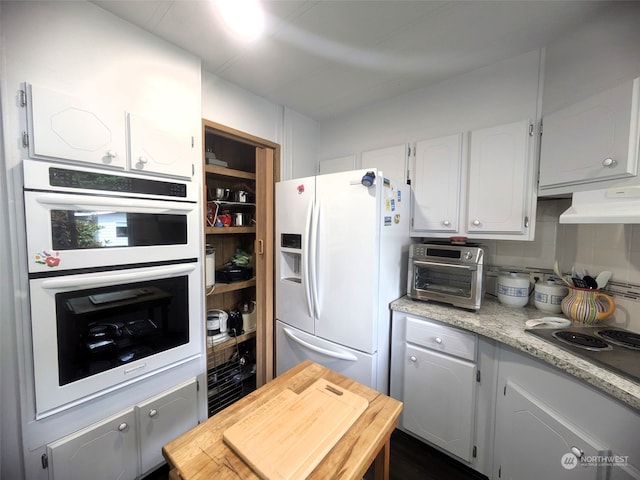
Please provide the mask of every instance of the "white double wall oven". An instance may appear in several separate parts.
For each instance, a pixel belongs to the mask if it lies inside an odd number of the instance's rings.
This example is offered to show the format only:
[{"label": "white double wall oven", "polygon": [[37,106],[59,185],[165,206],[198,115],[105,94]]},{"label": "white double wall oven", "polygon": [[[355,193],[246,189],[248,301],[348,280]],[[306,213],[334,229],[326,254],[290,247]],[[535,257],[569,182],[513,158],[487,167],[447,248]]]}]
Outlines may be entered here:
[{"label": "white double wall oven", "polygon": [[37,160],[23,160],[27,241],[36,417],[45,417],[196,358],[202,351],[201,306],[189,299],[203,288],[200,266],[198,190],[191,182],[126,172]]}]

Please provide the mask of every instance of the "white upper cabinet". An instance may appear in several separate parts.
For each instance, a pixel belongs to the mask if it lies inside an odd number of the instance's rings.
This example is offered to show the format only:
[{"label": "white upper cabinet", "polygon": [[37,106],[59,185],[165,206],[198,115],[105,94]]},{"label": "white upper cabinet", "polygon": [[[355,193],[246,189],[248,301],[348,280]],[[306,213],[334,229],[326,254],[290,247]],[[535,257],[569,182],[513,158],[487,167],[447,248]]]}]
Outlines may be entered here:
[{"label": "white upper cabinet", "polygon": [[532,191],[527,173],[529,162],[528,152],[531,126],[528,120],[472,131],[470,137],[469,176],[467,234],[478,237],[485,233],[525,234],[529,223],[529,215],[526,202]]},{"label": "white upper cabinet", "polygon": [[361,169],[371,168],[375,168],[382,171],[385,177],[395,180],[406,184],[407,177],[408,146],[403,144],[390,147],[374,150],[362,152],[361,159]]},{"label": "white upper cabinet", "polygon": [[186,132],[180,132],[170,131],[168,127],[145,117],[129,113],[128,120],[130,147],[130,161],[131,169],[135,171],[155,173],[189,178],[192,174],[192,162],[188,159],[192,148],[192,137]]},{"label": "white upper cabinet", "polygon": [[598,182],[636,176],[638,165],[638,150],[640,131],[638,123],[640,108],[640,77],[560,110],[544,116],[540,163],[540,192],[551,194],[566,193],[579,190],[578,186],[583,185],[591,189],[598,188]]},{"label": "white upper cabinet", "polygon": [[417,143],[412,182],[413,200],[411,235],[415,237],[447,238],[456,235],[479,239],[498,239],[533,240],[536,196],[534,166],[531,151],[531,139],[533,127],[528,120],[470,131],[467,143],[463,134],[422,141]]},{"label": "white upper cabinet", "polygon": [[95,98],[90,101],[36,85],[27,85],[28,94],[29,153],[31,157],[66,160],[122,169],[127,168],[137,172],[187,178],[191,178],[194,173],[191,157],[193,150],[193,138],[188,131],[181,131],[141,115],[125,112]]},{"label": "white upper cabinet", "polygon": [[459,232],[459,223],[461,192],[462,166],[462,133],[459,134],[417,142],[412,169],[413,182],[412,221],[411,231],[420,236],[437,232],[444,232],[452,234]]},{"label": "white upper cabinet", "polygon": [[108,105],[87,101],[36,85],[30,85],[27,90],[30,94],[27,100],[29,116],[29,152],[32,157],[57,158],[119,168],[124,168],[126,164],[125,117],[123,111],[112,108]]}]

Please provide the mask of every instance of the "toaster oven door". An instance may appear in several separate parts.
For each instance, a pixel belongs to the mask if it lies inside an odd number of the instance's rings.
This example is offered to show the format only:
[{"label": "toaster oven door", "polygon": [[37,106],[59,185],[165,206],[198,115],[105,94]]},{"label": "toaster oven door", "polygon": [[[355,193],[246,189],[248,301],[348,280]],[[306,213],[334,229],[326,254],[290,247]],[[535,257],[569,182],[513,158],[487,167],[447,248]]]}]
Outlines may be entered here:
[{"label": "toaster oven door", "polygon": [[473,303],[478,289],[478,268],[476,264],[470,265],[414,261],[413,266],[412,293],[419,298],[449,301],[461,300]]}]

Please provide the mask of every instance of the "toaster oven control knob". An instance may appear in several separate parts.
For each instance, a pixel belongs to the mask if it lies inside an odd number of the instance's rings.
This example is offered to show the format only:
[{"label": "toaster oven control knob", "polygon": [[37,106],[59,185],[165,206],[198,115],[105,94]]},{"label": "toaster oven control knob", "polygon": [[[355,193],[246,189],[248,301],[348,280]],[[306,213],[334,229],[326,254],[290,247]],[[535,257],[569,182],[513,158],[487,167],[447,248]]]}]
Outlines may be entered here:
[{"label": "toaster oven control knob", "polygon": [[411,355],[409,358],[411,362],[416,363],[417,361],[417,357],[415,355]]},{"label": "toaster oven control knob", "polygon": [[472,224],[475,226],[480,226],[481,224],[480,220],[476,219],[474,220],[473,220]]},{"label": "toaster oven control knob", "polygon": [[436,344],[442,344],[442,339],[440,337],[436,337],[434,341],[435,341]]},{"label": "toaster oven control knob", "polygon": [[128,425],[125,421],[118,426],[118,430],[121,432],[123,432],[128,429]]}]

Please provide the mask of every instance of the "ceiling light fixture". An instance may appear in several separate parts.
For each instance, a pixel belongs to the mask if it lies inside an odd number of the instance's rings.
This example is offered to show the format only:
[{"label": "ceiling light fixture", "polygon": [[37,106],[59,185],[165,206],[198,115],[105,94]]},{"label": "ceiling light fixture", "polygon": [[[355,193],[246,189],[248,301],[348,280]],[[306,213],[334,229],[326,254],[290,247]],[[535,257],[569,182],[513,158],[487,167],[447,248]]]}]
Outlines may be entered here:
[{"label": "ceiling light fixture", "polygon": [[216,0],[215,3],[225,22],[234,32],[243,37],[249,39],[254,39],[261,36],[265,27],[265,15],[261,3],[257,0]]}]

